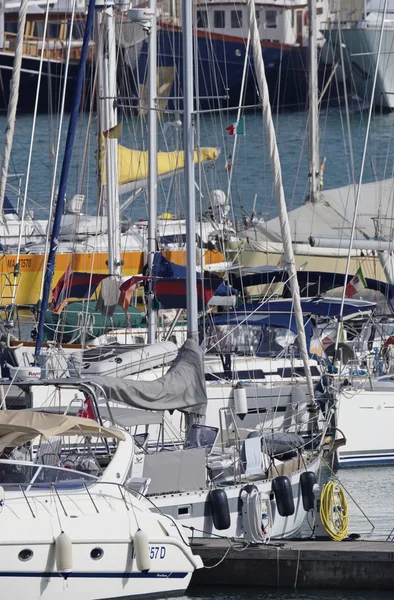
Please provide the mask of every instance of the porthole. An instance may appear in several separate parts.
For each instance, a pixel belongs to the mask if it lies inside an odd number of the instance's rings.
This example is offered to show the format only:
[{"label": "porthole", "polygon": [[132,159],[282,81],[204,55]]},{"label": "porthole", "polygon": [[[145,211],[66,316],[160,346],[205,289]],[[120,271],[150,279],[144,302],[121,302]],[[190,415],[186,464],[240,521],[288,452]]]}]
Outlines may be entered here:
[{"label": "porthole", "polygon": [[30,549],[24,549],[20,551],[18,555],[19,560],[23,561],[24,562],[29,561],[33,556],[33,551]]},{"label": "porthole", "polygon": [[103,549],[97,547],[93,549],[92,549],[90,553],[90,555],[93,560],[97,560],[101,559],[104,553]]},{"label": "porthole", "polygon": [[190,516],[192,513],[192,507],[189,503],[189,505],[178,506],[178,518]]}]

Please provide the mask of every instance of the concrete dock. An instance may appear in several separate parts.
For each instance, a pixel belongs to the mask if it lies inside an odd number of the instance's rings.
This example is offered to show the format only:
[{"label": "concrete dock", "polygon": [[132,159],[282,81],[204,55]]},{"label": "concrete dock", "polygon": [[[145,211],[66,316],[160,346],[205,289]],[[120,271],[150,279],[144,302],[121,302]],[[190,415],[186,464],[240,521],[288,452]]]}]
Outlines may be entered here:
[{"label": "concrete dock", "polygon": [[196,571],[191,582],[192,587],[204,585],[233,586],[254,586],[282,588],[317,588],[366,589],[394,590],[394,542],[377,542],[362,540],[337,542],[327,541],[304,541],[272,542],[268,545],[246,547],[243,543],[209,539],[210,540],[195,540],[192,547],[195,554],[199,554],[207,567],[217,566]]}]

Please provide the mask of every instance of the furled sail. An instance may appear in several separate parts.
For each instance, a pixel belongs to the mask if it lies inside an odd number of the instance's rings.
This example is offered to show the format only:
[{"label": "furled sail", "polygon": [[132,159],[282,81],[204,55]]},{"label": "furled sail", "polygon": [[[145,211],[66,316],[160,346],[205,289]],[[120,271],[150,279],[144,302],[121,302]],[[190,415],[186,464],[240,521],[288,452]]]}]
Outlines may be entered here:
[{"label": "furled sail", "polygon": [[[119,191],[121,194],[130,192],[137,188],[143,187],[147,184],[148,176],[148,152],[127,148],[119,144],[118,147],[118,165]],[[184,168],[184,152],[179,150],[168,152],[158,152],[157,156],[158,174],[159,180],[176,172]],[[203,163],[216,160],[220,153],[220,149],[213,147],[204,147],[194,151],[194,164]],[[103,184],[105,184],[105,138],[102,137],[100,152],[100,164]]]},{"label": "furled sail", "polygon": [[193,339],[188,339],[180,349],[178,354],[166,374],[153,381],[138,381],[113,377],[95,376],[90,376],[89,380],[103,390],[108,400],[121,404],[125,404],[137,409],[160,411],[166,410],[170,411],[177,410],[191,414],[205,415],[207,403],[207,398],[204,368],[204,352]]}]

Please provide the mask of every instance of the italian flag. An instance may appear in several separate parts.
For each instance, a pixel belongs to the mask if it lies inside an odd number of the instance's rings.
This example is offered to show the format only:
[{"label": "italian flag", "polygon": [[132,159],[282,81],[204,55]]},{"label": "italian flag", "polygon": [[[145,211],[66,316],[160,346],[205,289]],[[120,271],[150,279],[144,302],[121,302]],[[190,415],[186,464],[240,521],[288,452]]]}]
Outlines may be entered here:
[{"label": "italian flag", "polygon": [[232,124],[228,127],[226,129],[229,133],[229,135],[244,135],[245,133],[244,118],[243,116],[240,120]]},{"label": "italian flag", "polygon": [[366,288],[367,288],[367,284],[364,276],[362,270],[361,265],[356,274],[350,281],[347,285],[345,291],[347,298],[351,298],[357,293],[361,291]]}]

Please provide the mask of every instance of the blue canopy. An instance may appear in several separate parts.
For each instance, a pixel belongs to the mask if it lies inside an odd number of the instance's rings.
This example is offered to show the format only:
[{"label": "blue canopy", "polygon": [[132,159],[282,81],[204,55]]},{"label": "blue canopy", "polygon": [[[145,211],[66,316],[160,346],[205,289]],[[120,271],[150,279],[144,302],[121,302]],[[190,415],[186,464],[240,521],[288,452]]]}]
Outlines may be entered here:
[{"label": "blue canopy", "polygon": [[[227,311],[229,312],[218,314],[213,317],[213,321],[215,325],[237,325],[244,321],[246,325],[257,325],[255,326],[264,325],[274,327],[285,327],[291,330],[297,335],[297,330],[294,316],[288,313],[266,314],[257,313],[251,314],[244,314],[238,311]],[[305,323],[310,319],[304,318]]]},{"label": "blue canopy", "polygon": [[[292,300],[284,299],[272,300],[263,303],[250,303],[240,306],[233,310],[214,316],[213,319],[216,324],[237,324],[247,317],[249,323],[256,323],[261,319],[269,318],[274,319],[276,323],[280,323],[278,326],[288,325],[294,313],[293,304]],[[321,316],[335,318],[339,317],[340,313],[341,300],[336,298],[309,298],[301,300],[302,311],[305,316]],[[377,307],[375,303],[358,300],[345,300],[343,315],[344,318],[372,312]]]},{"label": "blue canopy", "polygon": [[[303,314],[336,318],[340,316],[341,299],[337,298],[306,298],[300,300]],[[291,299],[269,300],[263,304],[257,302],[248,304],[241,306],[236,309],[237,313],[242,314],[252,313],[257,310],[258,313],[284,313],[289,315],[294,312],[293,303]],[[344,318],[372,312],[376,307],[375,303],[366,301],[350,299],[346,299],[344,304],[343,315]]]},{"label": "blue canopy", "polygon": [[[354,274],[349,274],[345,282],[345,275],[340,273],[305,271],[299,271],[297,274],[301,296],[312,298],[323,295],[328,291],[338,287],[342,287],[350,281],[354,276]],[[232,279],[232,283],[233,287],[239,290],[249,286],[265,285],[275,282],[288,282],[288,273],[282,269],[272,267],[271,269],[264,268],[257,271],[255,269],[250,273],[237,278]],[[381,292],[385,297],[392,312],[394,312],[394,285],[370,278],[366,278],[367,288],[373,290]],[[286,285],[282,296],[289,298],[291,294],[289,286]]]}]

